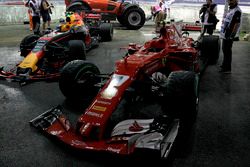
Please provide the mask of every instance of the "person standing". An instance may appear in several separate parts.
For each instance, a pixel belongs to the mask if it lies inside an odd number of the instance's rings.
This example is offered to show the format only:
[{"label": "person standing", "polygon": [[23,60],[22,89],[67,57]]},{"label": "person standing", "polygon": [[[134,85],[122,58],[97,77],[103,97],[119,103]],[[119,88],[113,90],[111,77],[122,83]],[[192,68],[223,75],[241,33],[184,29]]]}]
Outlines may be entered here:
[{"label": "person standing", "polygon": [[160,8],[161,6],[161,12],[162,10],[164,17],[164,21],[166,19],[167,15],[167,6],[165,2],[165,0],[160,0],[159,3]]},{"label": "person standing", "polygon": [[26,6],[30,7],[32,11],[32,16],[33,30],[34,34],[39,35],[40,33],[40,1],[38,0],[29,0],[26,2]]},{"label": "person standing", "polygon": [[33,27],[32,16],[32,9],[29,8],[28,10],[28,14],[29,20],[30,31],[33,31]]},{"label": "person standing", "polygon": [[47,29],[46,28],[50,29],[51,18],[50,14],[52,14],[51,8],[55,7],[52,5],[54,4],[51,4],[47,1],[49,0],[41,0],[41,10],[40,10],[43,21],[43,30]]},{"label": "person standing", "polygon": [[159,32],[160,28],[160,26],[161,22],[165,20],[165,14],[163,10],[162,12],[162,9],[160,5],[158,3],[157,5],[151,6],[151,13],[154,19],[155,25],[156,25],[155,30],[155,32]]},{"label": "person standing", "polygon": [[28,15],[29,21],[30,31],[33,31],[33,27],[32,18],[32,9],[28,6],[28,1],[30,1],[30,0],[27,1],[27,2],[24,0],[23,0],[24,4],[24,6],[28,8]]},{"label": "person standing", "polygon": [[212,35],[218,21],[218,19],[216,17],[217,9],[217,5],[212,2],[214,1],[210,0],[206,0],[206,4],[203,4],[199,12],[199,13],[201,20],[202,26],[202,30],[201,35],[203,35],[207,32],[210,35]]},{"label": "person standing", "polygon": [[232,48],[234,39],[239,33],[240,29],[242,12],[238,5],[238,0],[228,0],[229,9],[225,14],[222,23],[220,34],[222,41],[223,60],[221,67],[220,72],[227,73],[231,73],[232,53]]}]

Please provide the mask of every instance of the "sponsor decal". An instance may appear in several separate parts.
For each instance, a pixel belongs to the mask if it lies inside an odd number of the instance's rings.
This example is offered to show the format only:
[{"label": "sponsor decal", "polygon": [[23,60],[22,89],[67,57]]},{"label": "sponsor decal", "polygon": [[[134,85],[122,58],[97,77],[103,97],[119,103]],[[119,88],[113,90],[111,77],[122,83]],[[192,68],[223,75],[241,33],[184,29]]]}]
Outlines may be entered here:
[{"label": "sponsor decal", "polygon": [[134,132],[138,132],[143,130],[143,127],[139,125],[137,121],[134,121],[134,122],[129,128],[130,131]]},{"label": "sponsor decal", "polygon": [[122,150],[119,149],[117,149],[110,147],[108,147],[107,150],[113,152],[118,153]]},{"label": "sponsor decal", "polygon": [[85,113],[88,115],[100,118],[104,117],[103,116],[103,114],[102,113],[98,113],[89,111],[90,112]]},{"label": "sponsor decal", "polygon": [[106,111],[106,107],[98,106],[94,105],[92,108],[93,110],[102,111],[102,112]]},{"label": "sponsor decal", "polygon": [[101,104],[107,105],[111,105],[111,102],[104,101],[98,100],[97,99],[96,103]]}]

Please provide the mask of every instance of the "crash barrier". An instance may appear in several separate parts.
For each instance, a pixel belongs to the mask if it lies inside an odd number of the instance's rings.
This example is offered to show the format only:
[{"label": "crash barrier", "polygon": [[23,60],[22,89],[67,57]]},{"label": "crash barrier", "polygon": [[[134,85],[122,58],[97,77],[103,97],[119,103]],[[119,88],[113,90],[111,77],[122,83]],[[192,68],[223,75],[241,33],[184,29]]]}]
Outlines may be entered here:
[{"label": "crash barrier", "polygon": [[[22,23],[29,21],[28,16],[27,7],[26,7],[22,5],[0,5],[0,25],[17,24],[24,24]],[[200,8],[200,5],[196,5],[176,4],[172,4],[170,8],[170,18],[173,19],[179,20],[183,20],[186,22],[194,22],[198,20],[199,20],[199,14],[198,12]],[[250,32],[250,6],[242,6],[241,8],[243,12],[243,15],[242,19],[243,19],[241,31],[248,32],[246,33]],[[61,18],[64,18],[65,6],[64,4],[56,4],[54,9],[53,7],[53,13],[51,16],[52,18],[52,22],[57,21]],[[224,5],[218,5],[218,8],[217,17],[220,21],[217,25],[216,29],[220,29],[223,14],[224,10]],[[150,15],[150,4],[140,4],[141,7],[144,11],[147,17]]]}]

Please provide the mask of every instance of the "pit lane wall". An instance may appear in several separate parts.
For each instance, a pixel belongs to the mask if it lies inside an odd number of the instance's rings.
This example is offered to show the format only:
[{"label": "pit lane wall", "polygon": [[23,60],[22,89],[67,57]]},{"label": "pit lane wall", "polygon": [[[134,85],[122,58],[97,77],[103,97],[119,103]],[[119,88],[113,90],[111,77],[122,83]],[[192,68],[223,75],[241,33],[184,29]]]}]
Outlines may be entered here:
[{"label": "pit lane wall", "polygon": [[[170,14],[168,19],[182,20],[185,22],[194,22],[199,20],[199,12],[201,5],[207,0],[165,0],[169,3],[170,9]],[[27,12],[28,8],[23,5],[23,1],[7,0],[0,0],[0,25],[17,24],[22,24],[28,21],[28,14]],[[250,32],[250,0],[239,0],[240,6],[243,12],[242,22],[242,26],[241,31]],[[55,8],[52,9],[53,14],[51,16],[53,22],[58,22],[59,18],[63,18],[65,10],[64,0],[49,0],[54,4]],[[135,2],[139,4],[145,12],[147,17],[150,15],[150,6],[155,5],[157,0],[136,0]],[[215,0],[213,1],[218,4],[217,18],[221,21],[217,25],[216,29],[220,29],[221,22],[224,11],[224,6],[225,0]],[[135,0],[130,0],[133,1]]]}]

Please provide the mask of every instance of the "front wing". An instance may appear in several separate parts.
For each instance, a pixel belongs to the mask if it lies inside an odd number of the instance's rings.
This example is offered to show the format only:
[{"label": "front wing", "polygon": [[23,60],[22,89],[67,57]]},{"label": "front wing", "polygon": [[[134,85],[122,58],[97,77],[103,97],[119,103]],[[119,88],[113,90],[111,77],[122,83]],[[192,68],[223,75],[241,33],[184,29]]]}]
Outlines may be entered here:
[{"label": "front wing", "polygon": [[[113,133],[110,138],[98,140],[84,140],[80,133],[75,130],[71,125],[67,117],[63,114],[61,105],[56,107],[52,108],[30,121],[30,125],[50,135],[55,137],[59,140],[73,148],[87,151],[104,152],[112,153],[122,155],[128,155],[133,154],[137,150],[158,151],[160,158],[167,158],[172,148],[178,133],[179,125],[179,120],[177,119],[173,120],[169,125],[168,130],[163,134],[156,130],[144,129],[141,133],[138,131],[129,135],[124,133],[119,135],[119,127],[114,129],[118,130],[117,134]],[[138,123],[138,126],[141,126],[142,122],[148,122],[148,124],[152,123],[153,119],[148,120],[134,120],[134,122]],[[125,123],[132,120],[126,120],[122,123]]]}]

